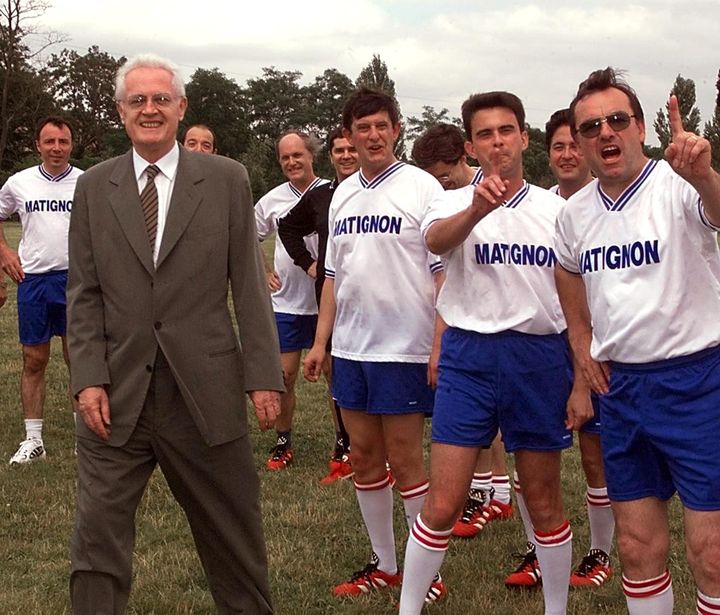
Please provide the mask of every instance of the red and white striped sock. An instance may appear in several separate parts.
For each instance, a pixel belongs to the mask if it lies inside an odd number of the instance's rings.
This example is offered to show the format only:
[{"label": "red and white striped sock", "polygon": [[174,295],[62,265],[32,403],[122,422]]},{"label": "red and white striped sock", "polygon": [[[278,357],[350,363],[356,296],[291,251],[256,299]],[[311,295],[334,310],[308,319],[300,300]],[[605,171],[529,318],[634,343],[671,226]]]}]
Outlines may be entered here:
[{"label": "red and white striped sock", "polygon": [[430,529],[422,520],[422,516],[418,515],[411,530],[406,549],[399,615],[419,615],[424,605],[427,592],[440,568],[447,550],[452,529],[438,531]]},{"label": "red and white striped sock", "polygon": [[489,491],[492,486],[492,472],[480,472],[482,473],[474,472],[471,482],[470,488],[475,489],[479,489],[485,491]]},{"label": "red and white striped sock", "polygon": [[667,569],[663,574],[657,577],[643,580],[630,580],[623,573],[622,578],[622,584],[626,599],[629,615],[672,615],[674,600],[671,575]]},{"label": "red and white striped sock", "polygon": [[420,513],[427,494],[429,489],[429,483],[427,480],[417,485],[400,490],[404,508],[405,516],[409,531],[411,531],[415,520]]},{"label": "red and white striped sock", "polygon": [[549,531],[542,531],[534,530],[537,557],[542,573],[542,586],[545,604],[545,615],[562,615],[566,613],[569,584],[572,562],[572,533],[569,521],[566,520],[561,526]]},{"label": "red and white striped sock", "polygon": [[509,504],[511,500],[510,489],[511,491],[510,483],[510,479],[508,475],[492,475],[492,486],[494,490],[494,499],[504,504]]},{"label": "red and white striped sock", "polygon": [[606,487],[602,488],[593,488],[588,486],[586,494],[587,509],[590,529],[591,541],[590,549],[600,549],[610,555],[615,527],[615,523]]},{"label": "red and white striped sock", "polygon": [[373,483],[363,484],[354,481],[357,499],[373,550],[379,559],[378,569],[391,574],[397,573],[397,568],[393,524],[393,497],[390,476],[386,475],[382,480]]},{"label": "red and white striped sock", "polygon": [[698,590],[697,593],[697,615],[720,615],[720,597],[711,597],[704,594]]}]

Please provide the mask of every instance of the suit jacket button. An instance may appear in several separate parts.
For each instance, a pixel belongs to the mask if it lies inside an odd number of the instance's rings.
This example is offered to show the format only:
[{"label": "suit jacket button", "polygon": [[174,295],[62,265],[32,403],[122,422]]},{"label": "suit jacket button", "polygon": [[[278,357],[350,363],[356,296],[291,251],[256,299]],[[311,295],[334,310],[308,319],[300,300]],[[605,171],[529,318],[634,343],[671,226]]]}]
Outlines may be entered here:
[{"label": "suit jacket button", "polygon": [[153,371],[153,367],[149,364],[145,366],[146,371],[150,373]]},{"label": "suit jacket button", "polygon": [[159,321],[158,321],[154,323],[154,329],[157,330],[161,329],[162,325],[163,324]]}]

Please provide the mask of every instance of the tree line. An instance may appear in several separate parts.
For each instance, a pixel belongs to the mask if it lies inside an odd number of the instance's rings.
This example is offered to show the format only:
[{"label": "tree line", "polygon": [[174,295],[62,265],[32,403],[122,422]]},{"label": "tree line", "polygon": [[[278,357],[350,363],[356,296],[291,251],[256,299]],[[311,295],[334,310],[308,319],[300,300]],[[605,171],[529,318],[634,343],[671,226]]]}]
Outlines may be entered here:
[{"label": "tree line", "polygon": [[[70,119],[75,129],[74,163],[82,169],[128,150],[129,143],[117,113],[114,97],[114,76],[126,57],[115,57],[94,45],[83,54],[67,48],[52,54],[40,67],[35,63],[38,47],[33,51],[26,43],[27,36],[35,32],[27,25],[47,8],[45,0],[6,0],[0,7],[0,185],[11,173],[36,163],[33,131],[39,118],[58,113]],[[348,94],[361,84],[382,89],[396,98],[395,85],[380,55],[374,55],[354,80],[335,68],[328,68],[306,85],[301,83],[301,71],[279,70],[273,66],[263,67],[261,75],[248,79],[243,86],[219,70],[198,68],[186,84],[188,110],[180,129],[195,123],[206,123],[216,133],[219,153],[243,162],[249,170],[254,194],[261,195],[283,180],[275,156],[274,141],[285,129],[300,128],[324,140],[328,132],[340,124],[342,107]],[[713,144],[713,165],[720,170],[720,70],[717,83],[718,93],[713,118],[701,128],[700,112],[695,105],[695,82],[679,75],[673,85],[686,128],[705,135]],[[448,109],[423,106],[421,115],[402,119],[404,127],[396,152],[399,158],[405,159],[413,140],[435,123],[446,122],[460,126],[460,119],[450,116]],[[528,126],[530,144],[524,156],[525,171],[528,181],[547,187],[555,183],[548,167],[544,130]],[[659,109],[654,124],[661,148],[647,148],[651,157],[660,158],[670,135],[666,109]],[[325,155],[316,159],[316,172],[326,178],[334,174]],[[48,33],[39,50],[58,45],[64,40],[58,34]]]}]

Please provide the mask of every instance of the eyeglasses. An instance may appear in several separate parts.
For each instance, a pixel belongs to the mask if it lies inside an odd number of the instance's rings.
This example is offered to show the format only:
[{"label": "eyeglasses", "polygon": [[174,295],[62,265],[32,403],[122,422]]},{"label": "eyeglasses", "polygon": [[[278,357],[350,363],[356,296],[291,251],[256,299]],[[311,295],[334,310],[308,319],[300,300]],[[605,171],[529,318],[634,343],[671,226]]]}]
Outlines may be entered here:
[{"label": "eyeglasses", "polygon": [[637,117],[633,114],[629,114],[621,111],[602,117],[588,120],[582,123],[577,127],[577,131],[582,136],[586,138],[592,138],[596,137],[600,134],[602,124],[607,123],[614,131],[619,132],[627,129],[630,124],[631,118]]},{"label": "eyeglasses", "polygon": [[149,99],[151,100],[154,107],[160,109],[168,108],[176,99],[169,94],[163,93],[158,93],[149,97],[141,94],[128,97],[127,99],[120,101],[132,109],[137,110],[145,108]]}]

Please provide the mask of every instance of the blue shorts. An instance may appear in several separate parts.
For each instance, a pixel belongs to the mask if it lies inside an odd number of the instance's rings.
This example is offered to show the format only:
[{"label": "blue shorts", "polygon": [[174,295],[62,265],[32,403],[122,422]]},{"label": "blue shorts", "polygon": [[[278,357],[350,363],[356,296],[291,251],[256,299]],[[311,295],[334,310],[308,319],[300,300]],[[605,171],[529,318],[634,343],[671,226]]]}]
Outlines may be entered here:
[{"label": "blue shorts", "polygon": [[682,357],[638,365],[611,363],[610,392],[599,399],[603,426],[601,437],[608,493],[611,500],[629,501],[652,496],[667,501],[677,489],[681,502],[688,508],[701,511],[720,510],[720,455],[718,448],[720,437],[720,346]]},{"label": "blue shorts", "polygon": [[66,302],[67,270],[60,270],[37,274],[26,274],[24,280],[18,285],[17,296],[19,336],[20,344],[28,346],[43,344],[49,342],[54,335],[64,337],[66,333]]},{"label": "blue shorts", "polygon": [[422,413],[428,416],[432,416],[434,392],[427,382],[427,364],[391,362],[373,362],[349,360],[333,356],[333,368],[332,384],[333,396],[341,408],[352,410],[361,410],[371,414],[407,414]]},{"label": "blue shorts", "polygon": [[584,423],[580,429],[581,432],[597,435],[599,436],[601,432],[601,421],[599,407],[599,397],[594,391],[591,395],[591,400],[594,412],[594,416],[585,423]]},{"label": "blue shorts", "polygon": [[275,312],[275,317],[280,345],[280,352],[284,353],[298,351],[312,347],[314,339],[317,322],[317,315],[301,315]]},{"label": "blue shorts", "polygon": [[490,445],[499,427],[507,452],[521,450],[548,451],[564,449],[572,445],[572,432],[565,427],[566,405],[571,388],[571,371],[568,345],[563,335],[532,335],[511,331],[492,334],[483,334],[449,327],[443,335],[432,429],[432,442],[468,447],[485,447]]}]

